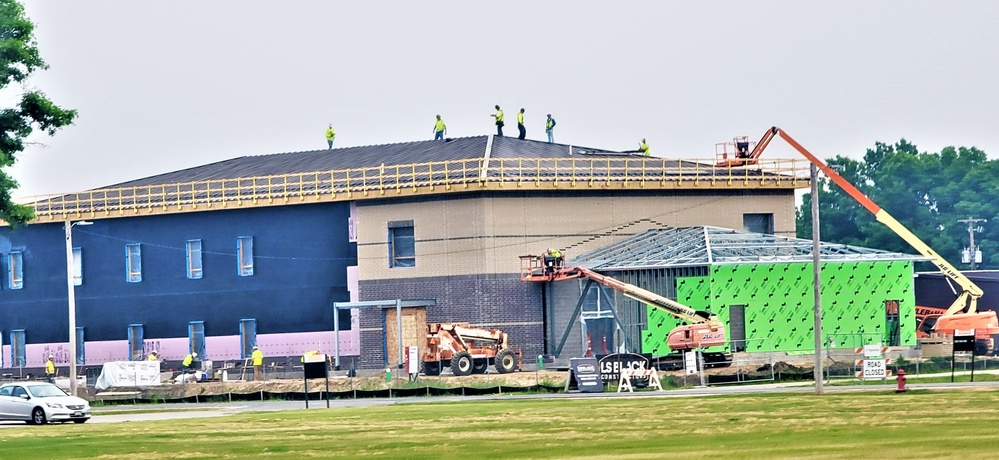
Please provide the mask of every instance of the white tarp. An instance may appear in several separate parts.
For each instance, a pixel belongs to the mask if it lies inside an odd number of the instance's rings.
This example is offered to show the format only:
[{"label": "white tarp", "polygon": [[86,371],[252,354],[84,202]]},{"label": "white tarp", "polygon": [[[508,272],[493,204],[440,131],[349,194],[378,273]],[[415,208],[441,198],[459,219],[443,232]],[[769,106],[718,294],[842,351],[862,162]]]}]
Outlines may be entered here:
[{"label": "white tarp", "polygon": [[103,390],[113,387],[127,387],[160,385],[160,362],[156,361],[118,361],[114,362],[108,362],[103,365],[102,371],[95,384],[96,390]]}]

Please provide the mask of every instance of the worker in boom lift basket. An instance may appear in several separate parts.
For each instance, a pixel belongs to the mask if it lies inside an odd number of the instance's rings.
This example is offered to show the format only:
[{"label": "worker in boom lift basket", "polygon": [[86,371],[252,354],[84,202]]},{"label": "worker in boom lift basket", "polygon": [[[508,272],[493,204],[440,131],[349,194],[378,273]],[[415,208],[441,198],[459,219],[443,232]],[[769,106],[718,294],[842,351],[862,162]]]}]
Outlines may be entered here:
[{"label": "worker in boom lift basket", "polygon": [[558,249],[553,248],[549,248],[544,255],[544,266],[546,274],[551,274],[557,269],[562,268],[564,261],[562,254]]},{"label": "worker in boom lift basket", "polygon": [[749,143],[745,141],[741,141],[736,143],[738,153],[737,154],[737,158],[749,158],[749,150],[748,152]]}]

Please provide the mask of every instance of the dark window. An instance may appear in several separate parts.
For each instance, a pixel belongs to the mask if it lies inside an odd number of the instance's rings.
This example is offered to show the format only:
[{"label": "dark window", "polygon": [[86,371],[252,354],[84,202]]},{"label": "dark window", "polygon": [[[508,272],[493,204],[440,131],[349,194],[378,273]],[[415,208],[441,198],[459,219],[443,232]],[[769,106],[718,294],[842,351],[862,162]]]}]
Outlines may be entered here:
[{"label": "dark window", "polygon": [[744,230],[748,232],[766,234],[770,235],[774,234],[774,219],[772,213],[763,213],[757,214],[751,213],[743,215],[744,225]]},{"label": "dark window", "polygon": [[415,267],[415,236],[414,227],[412,221],[403,221],[401,222],[389,222],[388,234],[389,242],[389,262],[391,268],[400,267]]}]

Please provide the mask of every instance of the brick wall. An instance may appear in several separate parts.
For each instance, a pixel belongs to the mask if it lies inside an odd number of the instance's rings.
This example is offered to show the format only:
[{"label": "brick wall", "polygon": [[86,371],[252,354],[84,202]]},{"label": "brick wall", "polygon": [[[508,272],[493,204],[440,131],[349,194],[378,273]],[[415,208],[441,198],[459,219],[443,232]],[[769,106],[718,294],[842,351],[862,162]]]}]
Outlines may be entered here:
[{"label": "brick wall", "polygon": [[[394,280],[363,280],[359,282],[360,301],[389,300],[399,299],[408,300],[435,299],[436,305],[427,307],[427,322],[467,322],[477,327],[499,329],[508,333],[511,347],[521,349],[526,361],[532,362],[534,357],[542,353],[543,337],[540,285],[521,282],[516,274],[502,275],[475,275],[417,278]],[[361,349],[360,368],[377,368],[386,366],[385,354],[384,310],[375,308],[360,309],[360,329]]]}]

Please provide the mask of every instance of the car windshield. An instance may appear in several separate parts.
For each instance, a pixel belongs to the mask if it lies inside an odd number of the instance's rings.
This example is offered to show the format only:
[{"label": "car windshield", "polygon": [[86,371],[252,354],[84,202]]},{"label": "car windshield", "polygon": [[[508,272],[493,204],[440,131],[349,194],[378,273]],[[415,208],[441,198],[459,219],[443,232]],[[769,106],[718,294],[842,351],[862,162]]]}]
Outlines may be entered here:
[{"label": "car windshield", "polygon": [[49,397],[66,396],[66,393],[65,393],[55,385],[48,384],[44,385],[33,385],[28,387],[32,395],[36,397]]}]

